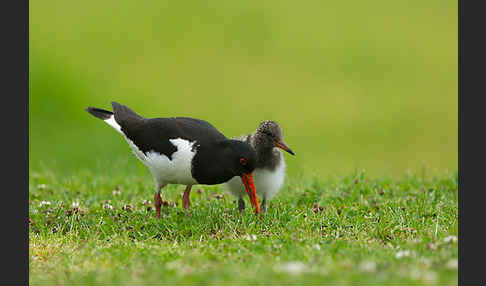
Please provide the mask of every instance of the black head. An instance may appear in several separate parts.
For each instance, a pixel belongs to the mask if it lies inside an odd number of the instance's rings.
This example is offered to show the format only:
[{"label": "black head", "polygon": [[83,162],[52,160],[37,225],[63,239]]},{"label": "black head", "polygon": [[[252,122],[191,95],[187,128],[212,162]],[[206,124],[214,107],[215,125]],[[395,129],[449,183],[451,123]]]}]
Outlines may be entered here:
[{"label": "black head", "polygon": [[282,131],[279,125],[275,121],[268,120],[261,122],[257,129],[255,135],[256,144],[264,148],[270,148],[277,147],[282,149],[293,155],[295,154],[283,141]]},{"label": "black head", "polygon": [[256,161],[257,156],[255,150],[248,143],[237,140],[228,140],[224,143],[226,146],[226,155],[230,160],[231,167],[229,168],[233,170],[235,176],[240,176],[243,184],[246,190],[253,208],[255,209],[255,214],[261,214],[255,187],[253,172],[256,166],[257,160]]},{"label": "black head", "polygon": [[192,168],[192,175],[199,184],[206,184],[210,185],[224,183],[236,176],[240,177],[245,187],[251,202],[257,213],[260,213],[260,209],[254,183],[253,172],[256,166],[256,152],[248,143],[236,140],[225,139],[213,145],[205,146],[200,146],[196,154],[193,159]]},{"label": "black head", "polygon": [[235,176],[241,176],[252,173],[256,166],[256,151],[247,143],[236,140],[225,139],[213,145],[199,146],[193,160],[192,173],[193,177],[201,184],[206,184],[210,185],[223,183],[229,180]]},{"label": "black head", "polygon": [[274,142],[279,141],[282,139],[282,131],[280,127],[275,121],[267,120],[262,122],[261,122],[256,131],[256,133],[262,140],[265,145],[272,146]]},{"label": "black head", "polygon": [[254,149],[248,143],[237,140],[228,140],[224,143],[227,150],[226,155],[228,159],[228,164],[231,165],[230,169],[232,170],[235,176],[240,176],[243,174],[249,174],[253,172],[256,166],[256,159],[257,157]]}]

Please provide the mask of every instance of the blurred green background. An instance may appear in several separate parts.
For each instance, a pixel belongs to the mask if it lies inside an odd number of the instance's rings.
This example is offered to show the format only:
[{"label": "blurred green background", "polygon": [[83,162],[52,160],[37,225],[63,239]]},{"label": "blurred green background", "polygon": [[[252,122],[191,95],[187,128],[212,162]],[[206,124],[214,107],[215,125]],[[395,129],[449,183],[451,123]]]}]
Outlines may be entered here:
[{"label": "blurred green background", "polygon": [[71,174],[85,168],[104,173],[148,174],[133,156],[123,138],[110,127],[84,111],[87,105],[111,109],[110,101],[119,101],[145,117],[189,116],[207,120],[229,137],[253,131],[262,120],[273,119],[281,124],[286,142],[296,153],[295,157],[285,154],[290,175],[317,173],[325,176],[346,174],[358,168],[374,176],[401,176],[409,171],[423,172],[424,167],[428,175],[456,170],[458,161],[457,1],[422,0],[404,1],[174,1],[45,1],[30,1],[30,95],[29,99],[30,171],[48,167],[62,174]]}]

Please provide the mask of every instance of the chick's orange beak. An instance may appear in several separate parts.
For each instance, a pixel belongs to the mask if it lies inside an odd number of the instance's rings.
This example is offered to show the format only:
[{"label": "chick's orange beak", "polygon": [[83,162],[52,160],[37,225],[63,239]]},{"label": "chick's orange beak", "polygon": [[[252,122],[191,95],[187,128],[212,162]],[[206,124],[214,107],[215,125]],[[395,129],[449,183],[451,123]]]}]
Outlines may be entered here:
[{"label": "chick's orange beak", "polygon": [[261,216],[260,206],[258,202],[257,194],[256,193],[253,175],[253,173],[249,173],[251,174],[245,174],[241,175],[241,179],[245,187],[249,197],[252,207],[255,208],[256,215],[260,214]]},{"label": "chick's orange beak", "polygon": [[282,149],[286,151],[292,155],[296,155],[295,154],[282,140],[279,141],[274,144],[274,146]]}]

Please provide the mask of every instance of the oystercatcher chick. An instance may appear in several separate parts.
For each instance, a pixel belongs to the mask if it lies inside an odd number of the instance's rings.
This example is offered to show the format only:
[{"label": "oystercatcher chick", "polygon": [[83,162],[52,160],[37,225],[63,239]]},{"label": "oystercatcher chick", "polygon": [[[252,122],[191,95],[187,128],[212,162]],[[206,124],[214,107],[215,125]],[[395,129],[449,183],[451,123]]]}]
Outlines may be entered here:
[{"label": "oystercatcher chick", "polygon": [[113,112],[93,107],[89,107],[84,110],[105,122],[123,135],[135,155],[150,171],[155,181],[156,187],[154,202],[157,218],[160,218],[160,212],[162,201],[160,194],[162,188],[168,184],[181,184],[187,186],[183,196],[183,208],[188,209],[190,204],[189,195],[192,186],[196,184],[212,185],[223,183],[235,177],[240,177],[256,213],[260,215],[260,208],[255,190],[253,174],[256,163],[256,155],[254,149],[247,143],[227,138],[207,121],[185,117],[159,118],[144,118],[133,111],[128,107],[112,101]]},{"label": "oystercatcher chick", "polygon": [[[282,131],[279,125],[275,121],[268,120],[261,123],[255,132],[251,134],[241,136],[235,139],[248,143],[255,149],[257,156],[256,167],[254,173],[255,184],[258,195],[263,198],[261,206],[262,212],[266,212],[267,199],[271,199],[278,191],[284,183],[286,164],[282,152],[278,148],[282,149],[295,156],[295,153],[283,142],[282,135]],[[243,198],[245,187],[238,180],[232,179],[224,184],[228,190],[238,198],[238,208],[241,213],[246,206]]]}]

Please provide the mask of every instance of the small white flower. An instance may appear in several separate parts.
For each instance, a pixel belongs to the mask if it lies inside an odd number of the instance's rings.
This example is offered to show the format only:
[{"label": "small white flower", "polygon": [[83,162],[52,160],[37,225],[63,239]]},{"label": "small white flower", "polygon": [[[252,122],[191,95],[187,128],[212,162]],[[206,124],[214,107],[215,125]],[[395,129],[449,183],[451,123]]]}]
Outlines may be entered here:
[{"label": "small white flower", "polygon": [[151,205],[152,204],[151,200],[143,200],[142,204],[145,205]]},{"label": "small white flower", "polygon": [[72,207],[79,207],[79,202],[72,202]]},{"label": "small white flower", "polygon": [[290,262],[283,264],[279,265],[274,269],[278,272],[283,272],[288,273],[292,275],[298,275],[306,271],[306,266],[304,263],[297,261],[292,261],[294,262]]},{"label": "small white flower", "polygon": [[316,250],[320,250],[321,249],[319,244],[315,244],[314,247]]},{"label": "small white flower", "polygon": [[[420,278],[422,274],[419,268],[413,267],[410,271],[409,276],[413,279],[417,280],[420,279]],[[403,275],[407,276],[406,275],[406,270],[403,270],[402,276]]]},{"label": "small white flower", "polygon": [[437,279],[437,274],[435,272],[429,271],[427,271],[422,274],[422,279],[426,282],[431,283],[436,281]]},{"label": "small white flower", "polygon": [[375,271],[376,268],[376,264],[372,261],[363,261],[359,266],[361,271],[367,272],[371,272]]},{"label": "small white flower", "polygon": [[113,206],[107,203],[103,205],[103,209],[106,209],[104,210],[108,209],[112,210],[113,208]]},{"label": "small white flower", "polygon": [[180,269],[183,265],[181,261],[182,260],[174,260],[165,264],[166,269],[175,270],[176,270]]},{"label": "small white flower", "polygon": [[41,201],[39,205],[39,207],[41,207],[45,205],[51,205],[51,202],[49,201]]},{"label": "small white flower", "polygon": [[257,240],[257,236],[253,234],[249,235],[247,234],[243,236],[247,241],[253,241]]},{"label": "small white flower", "polygon": [[422,258],[421,261],[423,264],[425,268],[429,268],[432,264],[430,260],[426,258]]},{"label": "small white flower", "polygon": [[458,242],[457,241],[457,237],[455,236],[448,236],[444,238],[444,242],[447,243],[453,242],[452,243]]},{"label": "small white flower", "polygon": [[396,254],[396,258],[399,259],[403,258],[401,257],[406,257],[410,256],[410,251],[408,250],[401,250],[403,251],[398,251]]},{"label": "small white flower", "polygon": [[114,196],[117,196],[121,194],[121,192],[119,190],[115,189],[116,190],[112,190],[114,191],[112,192]]},{"label": "small white flower", "polygon": [[191,274],[193,271],[194,273],[194,269],[190,267],[191,266],[185,264],[180,260],[175,260],[170,262],[165,265],[166,269],[176,271],[179,276],[183,276]]},{"label": "small white flower", "polygon": [[456,259],[452,259],[447,262],[446,267],[449,269],[454,270],[458,268],[458,260]]},{"label": "small white flower", "polygon": [[36,187],[38,187],[38,189],[42,190],[47,188],[46,184],[40,184]]},{"label": "small white flower", "polygon": [[431,243],[433,242],[429,243],[425,246],[429,249],[432,250],[437,250],[438,246],[439,246],[438,243]]}]

